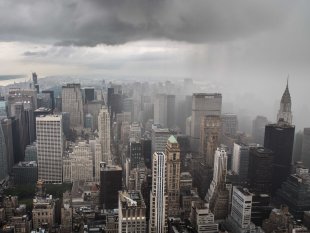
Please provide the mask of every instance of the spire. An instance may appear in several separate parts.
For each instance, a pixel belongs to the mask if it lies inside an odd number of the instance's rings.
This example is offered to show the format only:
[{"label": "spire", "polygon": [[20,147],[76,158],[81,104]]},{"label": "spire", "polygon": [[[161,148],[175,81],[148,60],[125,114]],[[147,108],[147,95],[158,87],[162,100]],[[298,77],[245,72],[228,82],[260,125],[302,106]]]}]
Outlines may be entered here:
[{"label": "spire", "polygon": [[288,81],[289,83],[289,74],[287,78],[287,83],[286,88],[283,94],[281,101],[281,103],[291,103],[291,98],[289,90]]}]

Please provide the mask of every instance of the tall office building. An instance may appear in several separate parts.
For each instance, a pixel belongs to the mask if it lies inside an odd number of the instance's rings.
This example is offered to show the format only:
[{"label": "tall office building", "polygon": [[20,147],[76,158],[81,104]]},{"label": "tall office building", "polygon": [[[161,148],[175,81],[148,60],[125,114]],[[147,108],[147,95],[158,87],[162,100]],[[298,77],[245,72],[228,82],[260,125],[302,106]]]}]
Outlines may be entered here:
[{"label": "tall office building", "polygon": [[167,182],[168,204],[169,202],[168,209],[168,216],[178,216],[180,211],[180,163],[181,165],[180,156],[180,150],[179,145],[176,139],[172,134],[167,141],[166,150],[165,152],[167,160]]},{"label": "tall office building", "polygon": [[266,126],[265,131],[264,147],[273,151],[274,153],[273,158],[272,191],[273,195],[277,189],[280,188],[282,183],[286,180],[290,173],[294,140],[295,127],[284,122],[279,121],[278,124],[270,124]]},{"label": "tall office building", "polygon": [[100,194],[99,200],[100,198],[100,204],[103,209],[114,209],[118,208],[118,192],[122,190],[122,168],[118,166],[108,165],[107,166],[104,162],[100,164]]},{"label": "tall office building", "polygon": [[47,183],[62,183],[62,170],[63,148],[63,142],[62,119],[62,115],[47,115],[47,116],[36,117],[36,125],[37,145],[38,167],[38,179],[43,180]]},{"label": "tall office building", "polygon": [[264,141],[265,126],[268,124],[268,119],[266,117],[262,116],[257,116],[253,121],[252,129],[252,133],[253,141],[258,144],[263,145]]},{"label": "tall office building", "polygon": [[222,95],[217,93],[215,94],[198,93],[194,93],[193,95],[192,102],[192,106],[191,125],[190,129],[191,143],[191,147],[194,152],[199,152],[200,134],[200,130],[201,118],[205,116],[206,115],[211,115],[220,116],[221,114],[222,99]]},{"label": "tall office building", "polygon": [[221,116],[222,130],[222,134],[230,136],[235,136],[237,134],[238,126],[238,119],[236,114],[222,114]]},{"label": "tall office building", "polygon": [[168,197],[167,192],[167,168],[166,166],[167,162],[166,155],[162,152],[156,152],[153,154],[152,167],[152,187],[150,199],[150,209],[149,232],[152,233],[164,233],[168,232],[167,215],[167,211],[168,205],[167,201]]},{"label": "tall office building", "polygon": [[254,191],[260,193],[265,193],[270,194],[271,192],[272,178],[272,168],[273,152],[263,147],[253,147],[255,148],[250,148],[249,155],[248,178],[248,183],[250,188]]},{"label": "tall office building", "polygon": [[0,182],[8,176],[8,156],[7,149],[6,145],[5,138],[2,128],[2,126],[0,123]]},{"label": "tall office building", "polygon": [[249,146],[243,143],[234,143],[233,153],[232,164],[232,171],[236,174],[238,175],[239,180],[241,183],[245,183],[247,179],[248,172],[249,158]]},{"label": "tall office building", "polygon": [[99,138],[102,148],[102,159],[101,161],[105,162],[108,164],[112,164],[111,152],[110,147],[110,117],[109,112],[107,107],[103,106],[100,111],[98,117],[98,124]]},{"label": "tall office building", "polygon": [[278,121],[281,119],[285,122],[290,125],[292,125],[292,120],[291,103],[291,98],[288,86],[288,82],[287,81],[287,85],[285,90],[281,99],[279,113],[278,111],[277,120]]},{"label": "tall office building", "polygon": [[302,141],[302,149],[301,154],[303,163],[306,167],[310,169],[310,128],[304,128],[303,136]]},{"label": "tall office building", "polygon": [[175,95],[157,94],[155,99],[154,108],[154,122],[155,124],[159,124],[163,127],[166,127],[171,128],[175,126],[175,120],[174,122],[175,116]]},{"label": "tall office building", "polygon": [[201,121],[200,134],[201,132],[200,141],[200,152],[203,159],[203,161],[207,166],[212,168],[214,163],[214,154],[216,150],[220,143],[221,127],[221,123],[220,116],[214,115],[207,115],[203,117],[202,117]]},{"label": "tall office building", "polygon": [[142,195],[140,191],[133,191],[125,192],[127,191],[122,191],[120,192],[119,193],[119,212],[118,210],[119,215],[118,220],[119,218],[119,224],[118,228],[120,233],[124,233],[128,232],[135,233],[144,233],[147,231],[146,226],[146,206],[143,199]]},{"label": "tall office building", "polygon": [[62,86],[62,111],[70,113],[70,119],[71,127],[76,128],[80,128],[84,126],[83,102],[81,88],[80,84],[70,83],[72,84],[67,84],[66,86]]}]

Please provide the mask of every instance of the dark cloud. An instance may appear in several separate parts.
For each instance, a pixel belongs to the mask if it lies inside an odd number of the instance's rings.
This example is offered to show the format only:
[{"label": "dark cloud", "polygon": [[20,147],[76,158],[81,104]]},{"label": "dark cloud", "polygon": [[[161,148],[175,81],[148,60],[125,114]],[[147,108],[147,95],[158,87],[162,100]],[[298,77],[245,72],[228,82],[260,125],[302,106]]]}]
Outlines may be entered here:
[{"label": "dark cloud", "polygon": [[0,0],[0,40],[7,41],[35,41],[55,43],[57,45],[95,46],[99,44],[120,44],[132,41],[150,39],[166,39],[196,43],[226,41],[246,37],[263,31],[267,31],[281,26],[289,16],[294,7],[293,1],[285,0],[259,1],[237,0],[219,0],[215,1],[207,0],[68,0],[64,1],[48,0],[30,0],[26,1],[12,0]]}]

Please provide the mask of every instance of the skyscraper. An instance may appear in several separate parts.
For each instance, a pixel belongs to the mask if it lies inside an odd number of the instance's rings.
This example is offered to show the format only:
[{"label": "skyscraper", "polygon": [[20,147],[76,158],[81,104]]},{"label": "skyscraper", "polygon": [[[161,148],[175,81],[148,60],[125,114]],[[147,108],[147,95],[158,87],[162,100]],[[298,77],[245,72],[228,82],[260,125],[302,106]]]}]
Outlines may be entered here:
[{"label": "skyscraper", "polygon": [[175,116],[175,95],[158,94],[155,99],[154,108],[154,122],[155,124],[159,124],[163,127],[165,128],[166,127],[170,128],[174,127],[175,121],[174,122]]},{"label": "skyscraper", "polygon": [[192,109],[190,133],[191,139],[191,147],[194,152],[198,152],[200,147],[199,148],[200,138],[200,130],[201,118],[205,116],[206,115],[211,115],[220,116],[221,114],[222,99],[222,95],[217,93],[213,94],[199,93],[195,93],[193,94],[192,103]]},{"label": "skyscraper", "polygon": [[63,142],[62,119],[62,115],[47,115],[47,116],[36,117],[36,126],[37,142],[38,170],[38,179],[43,180],[47,183],[62,183],[62,170],[63,148]]},{"label": "skyscraper", "polygon": [[231,213],[231,217],[234,223],[236,223],[236,226],[232,232],[248,232],[246,231],[241,231],[242,229],[246,229],[250,227],[251,221],[252,196],[252,195],[248,190],[238,186],[234,186],[233,188],[232,201]]},{"label": "skyscraper", "polygon": [[76,128],[80,128],[84,126],[83,102],[80,84],[72,83],[70,84],[65,85],[67,86],[62,86],[62,111],[70,113],[70,119],[71,127]]},{"label": "skyscraper", "polygon": [[238,119],[236,114],[222,114],[221,117],[222,129],[222,133],[225,135],[231,136],[235,136],[237,134],[238,126]]},{"label": "skyscraper", "polygon": [[0,123],[0,182],[8,176],[8,156],[6,144],[3,131],[2,129],[2,125]]},{"label": "skyscraper", "polygon": [[252,135],[254,142],[259,144],[262,145],[263,145],[264,139],[265,127],[268,123],[268,119],[266,117],[262,116],[258,116],[253,120],[252,129]]},{"label": "skyscraper", "polygon": [[295,127],[285,122],[278,121],[278,124],[270,124],[266,126],[265,131],[264,147],[273,151],[274,153],[273,160],[272,189],[272,193],[276,193],[275,192],[287,178],[289,176],[291,167],[294,138]]},{"label": "skyscraper", "polygon": [[167,141],[166,149],[165,153],[167,158],[167,183],[168,201],[169,205],[168,206],[168,216],[178,216],[179,214],[180,204],[179,206],[180,200],[180,163],[181,165],[180,158],[180,150],[179,145],[176,139],[172,134]]},{"label": "skyscraper", "polygon": [[166,156],[163,152],[156,152],[153,154],[152,171],[152,187],[150,199],[151,206],[150,207],[149,233],[165,233],[168,231],[167,218],[167,210],[168,206],[167,199],[168,198],[167,191],[167,169],[166,165],[167,161]]},{"label": "skyscraper", "polygon": [[250,148],[249,155],[248,178],[249,187],[254,191],[260,193],[265,193],[269,194],[271,192],[272,178],[272,168],[273,152],[263,147],[252,147],[254,148]]},{"label": "skyscraper", "polygon": [[202,117],[201,121],[200,134],[201,132],[200,141],[200,152],[203,159],[203,161],[207,166],[212,168],[214,164],[214,154],[220,142],[221,128],[221,123],[220,116],[216,115],[207,115],[203,117]]},{"label": "skyscraper", "polygon": [[100,164],[100,194],[99,200],[100,198],[100,204],[103,209],[113,209],[118,208],[118,192],[122,190],[122,168],[118,166],[106,165],[104,162]]},{"label": "skyscraper", "polygon": [[102,148],[102,161],[108,163],[106,164],[111,164],[112,162],[110,146],[110,117],[109,112],[107,107],[103,106],[100,111],[98,117],[98,124],[99,138]]},{"label": "skyscraper", "polygon": [[277,120],[278,121],[281,119],[285,122],[289,124],[290,125],[292,124],[292,120],[291,103],[291,98],[288,86],[288,82],[287,81],[287,85],[285,90],[281,99],[279,113],[278,111]]},{"label": "skyscraper", "polygon": [[303,136],[302,141],[302,153],[301,151],[302,160],[304,164],[307,168],[310,168],[310,128],[304,128]]},{"label": "skyscraper", "polygon": [[247,179],[248,170],[249,158],[249,146],[243,143],[234,143],[233,153],[232,164],[232,171],[236,173],[234,174],[237,174],[241,183],[245,183]]},{"label": "skyscraper", "polygon": [[2,100],[0,100],[0,121],[2,118],[6,118],[8,116],[7,111],[7,102]]},{"label": "skyscraper", "polygon": [[211,200],[214,194],[214,192],[217,187],[218,186],[225,183],[226,179],[227,169],[227,156],[226,151],[220,148],[216,148],[218,149],[215,151],[214,167],[213,172],[213,178],[210,187],[206,196],[206,200],[209,201]]}]

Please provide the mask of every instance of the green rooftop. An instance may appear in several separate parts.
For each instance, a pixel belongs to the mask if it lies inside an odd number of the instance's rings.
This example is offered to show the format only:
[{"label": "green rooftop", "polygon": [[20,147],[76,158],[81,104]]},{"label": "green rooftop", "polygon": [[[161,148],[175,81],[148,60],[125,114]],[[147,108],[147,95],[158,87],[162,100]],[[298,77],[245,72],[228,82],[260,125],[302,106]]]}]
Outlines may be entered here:
[{"label": "green rooftop", "polygon": [[169,142],[173,144],[176,143],[178,143],[176,139],[172,134],[168,139]]}]

